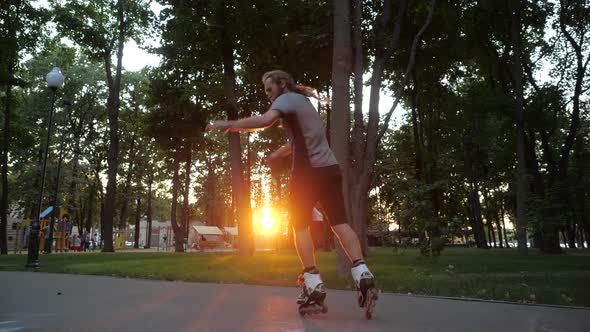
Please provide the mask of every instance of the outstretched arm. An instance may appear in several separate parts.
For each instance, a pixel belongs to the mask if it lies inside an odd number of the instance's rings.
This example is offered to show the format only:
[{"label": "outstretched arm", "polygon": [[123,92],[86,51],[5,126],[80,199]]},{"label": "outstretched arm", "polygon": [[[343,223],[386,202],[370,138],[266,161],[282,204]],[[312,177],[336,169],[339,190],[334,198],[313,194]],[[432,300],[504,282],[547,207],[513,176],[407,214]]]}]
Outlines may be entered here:
[{"label": "outstretched arm", "polygon": [[253,131],[269,127],[280,118],[280,112],[277,110],[272,110],[272,109],[261,115],[257,116],[253,116],[237,120],[220,120],[214,121],[207,126],[206,130],[209,131],[216,129],[226,132]]}]

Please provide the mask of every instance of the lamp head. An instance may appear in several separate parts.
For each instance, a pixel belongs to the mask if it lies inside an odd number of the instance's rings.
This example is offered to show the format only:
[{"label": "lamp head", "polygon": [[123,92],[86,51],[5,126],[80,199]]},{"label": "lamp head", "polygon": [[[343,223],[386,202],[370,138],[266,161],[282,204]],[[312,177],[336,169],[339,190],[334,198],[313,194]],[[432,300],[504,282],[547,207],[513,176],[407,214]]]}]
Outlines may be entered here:
[{"label": "lamp head", "polygon": [[56,90],[63,87],[64,81],[64,77],[59,68],[55,67],[47,74],[46,78],[47,82],[48,89],[49,88],[55,91]]}]

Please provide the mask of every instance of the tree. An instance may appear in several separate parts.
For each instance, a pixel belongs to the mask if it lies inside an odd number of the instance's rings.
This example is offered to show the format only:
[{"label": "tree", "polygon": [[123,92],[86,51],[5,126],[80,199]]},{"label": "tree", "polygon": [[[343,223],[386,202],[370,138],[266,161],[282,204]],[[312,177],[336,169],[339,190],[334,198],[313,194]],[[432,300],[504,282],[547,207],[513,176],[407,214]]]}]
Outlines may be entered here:
[{"label": "tree", "polygon": [[[241,147],[239,133],[229,133],[228,136],[230,147],[230,152],[232,176],[232,193],[236,200],[238,224],[238,229],[240,236],[239,245],[239,254],[245,256],[251,256],[255,250],[253,241],[250,200],[250,192],[244,180],[244,176],[241,157]],[[220,0],[216,14],[217,16],[216,21],[220,28],[220,50],[222,55],[225,98],[225,107],[228,120],[238,120],[238,106],[236,96],[236,76],[234,66],[234,42],[230,28],[230,21],[232,16],[229,11],[231,1]]]},{"label": "tree", "polygon": [[[184,162],[186,167],[190,169],[192,149],[195,143],[199,143],[203,138],[203,131],[205,127],[205,117],[206,111],[201,100],[194,100],[192,95],[188,93],[187,83],[182,79],[182,75],[172,73],[163,77],[155,75],[150,79],[149,96],[149,112],[146,116],[146,134],[154,139],[159,149],[169,160],[168,164],[173,166],[166,171],[172,173],[172,205],[170,213],[171,222],[174,233],[177,253],[183,251],[183,245],[188,237],[187,230],[188,222],[186,206],[180,223],[177,222],[178,197],[181,190],[180,169],[180,163]],[[185,179],[190,176],[191,171],[185,172]],[[189,192],[185,182],[184,192]]]},{"label": "tree", "polygon": [[[366,234],[368,211],[368,195],[374,170],[377,148],[389,125],[389,120],[399,101],[409,79],[409,75],[414,65],[417,46],[419,40],[431,21],[435,5],[435,0],[430,3],[426,20],[413,39],[409,60],[393,106],[386,115],[383,125],[379,128],[379,99],[385,67],[397,48],[402,24],[407,4],[403,0],[398,2],[397,7],[398,14],[395,19],[395,25],[392,32],[388,27],[391,20],[392,6],[391,1],[384,1],[382,11],[378,14],[380,29],[376,30],[376,39],[371,77],[371,90],[369,104],[368,121],[366,125],[360,107],[362,104],[358,86],[363,81],[355,80],[356,88],[353,134],[351,151],[354,151],[350,157],[346,149],[335,148],[336,153],[344,164],[344,181],[347,187],[347,205],[350,210],[350,215],[365,253],[367,252]],[[351,65],[350,52],[351,43],[348,39],[350,27],[347,23],[334,29],[335,34],[342,34],[342,45],[345,49],[336,47],[337,43],[335,35],[335,52],[348,54],[341,64],[333,64],[341,67],[349,73]],[[348,118],[348,103],[344,101],[339,102],[336,93],[346,93],[349,99],[349,93],[344,91],[344,87],[348,85],[348,75],[333,79],[334,91],[334,99],[333,114],[339,113]],[[350,130],[350,119],[346,124],[336,125],[337,117],[332,115],[332,130],[340,130],[344,133],[332,138],[340,137],[341,141],[346,136],[345,142],[349,141]],[[338,14],[341,20],[350,21],[350,15],[347,4],[335,4],[335,10],[342,11]],[[357,77],[363,73],[359,70],[363,67],[358,62],[355,66],[355,73]],[[356,23],[355,30],[361,29],[361,25]],[[358,50],[361,44],[358,40],[355,44]],[[362,35],[358,31],[353,34],[358,37]],[[356,21],[359,22],[357,9]],[[338,109],[344,107],[345,109],[338,112]],[[361,55],[357,50],[357,57]],[[337,106],[336,102],[343,104]]]},{"label": "tree", "polygon": [[[120,93],[122,74],[122,60],[125,41],[131,38],[140,39],[150,20],[150,11],[146,1],[132,1],[118,0],[114,2],[70,1],[62,1],[54,0],[52,4],[60,32],[80,45],[91,58],[104,63],[109,93],[107,100],[107,111],[109,123],[109,148],[107,160],[108,168],[107,175],[108,177],[104,215],[102,220],[104,245],[103,251],[110,252],[114,251],[112,238],[116,190],[116,182],[118,166],[119,140],[119,117]],[[113,76],[112,59],[116,52],[116,63]]]},{"label": "tree", "polygon": [[7,254],[7,218],[9,199],[8,167],[9,163],[8,158],[11,145],[11,131],[12,109],[14,107],[13,86],[23,87],[25,83],[18,75],[20,62],[26,52],[34,52],[44,32],[44,26],[48,18],[47,10],[34,8],[29,1],[3,1],[0,7],[0,47],[3,51],[0,56],[0,86],[5,88],[2,136],[1,178],[2,190],[0,201],[0,254]]}]

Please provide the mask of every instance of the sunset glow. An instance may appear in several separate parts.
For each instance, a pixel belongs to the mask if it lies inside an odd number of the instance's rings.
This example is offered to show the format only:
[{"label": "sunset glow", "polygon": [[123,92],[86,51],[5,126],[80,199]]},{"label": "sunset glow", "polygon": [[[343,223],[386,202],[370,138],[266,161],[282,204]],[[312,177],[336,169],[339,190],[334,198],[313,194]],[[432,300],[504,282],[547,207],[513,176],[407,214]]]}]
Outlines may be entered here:
[{"label": "sunset glow", "polygon": [[262,234],[272,234],[276,232],[278,226],[274,216],[271,209],[265,206],[261,211],[259,210],[255,217],[255,226],[257,233]]}]

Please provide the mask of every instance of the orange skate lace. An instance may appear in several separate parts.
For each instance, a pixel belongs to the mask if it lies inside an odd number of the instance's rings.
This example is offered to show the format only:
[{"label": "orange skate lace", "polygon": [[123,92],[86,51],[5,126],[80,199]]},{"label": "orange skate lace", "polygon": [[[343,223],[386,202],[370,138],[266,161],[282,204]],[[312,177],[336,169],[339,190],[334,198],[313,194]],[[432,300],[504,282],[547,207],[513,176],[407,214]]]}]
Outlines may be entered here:
[{"label": "orange skate lace", "polygon": [[297,279],[297,284],[298,286],[302,286],[304,282],[304,279],[303,274],[300,274]]}]

